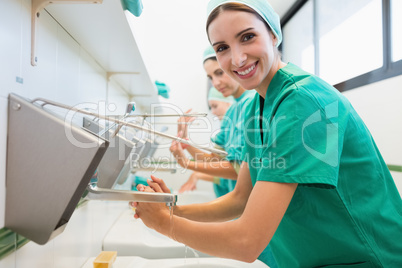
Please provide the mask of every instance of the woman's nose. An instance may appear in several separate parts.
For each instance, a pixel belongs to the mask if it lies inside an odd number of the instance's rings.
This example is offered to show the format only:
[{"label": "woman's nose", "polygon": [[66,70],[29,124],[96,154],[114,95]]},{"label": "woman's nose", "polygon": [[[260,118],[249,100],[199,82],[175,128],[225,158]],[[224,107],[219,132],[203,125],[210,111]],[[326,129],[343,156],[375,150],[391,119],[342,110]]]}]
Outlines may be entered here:
[{"label": "woman's nose", "polygon": [[219,88],[220,82],[221,82],[220,79],[216,78],[215,78],[213,79],[212,80],[212,84],[215,88]]},{"label": "woman's nose", "polygon": [[237,67],[243,67],[246,63],[247,57],[246,53],[245,53],[240,49],[232,49],[232,64]]}]

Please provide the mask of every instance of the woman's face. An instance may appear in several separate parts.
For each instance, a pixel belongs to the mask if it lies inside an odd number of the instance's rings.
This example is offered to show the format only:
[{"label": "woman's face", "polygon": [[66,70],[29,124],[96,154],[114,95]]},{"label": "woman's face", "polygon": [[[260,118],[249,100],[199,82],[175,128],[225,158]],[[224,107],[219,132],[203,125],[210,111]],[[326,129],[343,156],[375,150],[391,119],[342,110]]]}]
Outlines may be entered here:
[{"label": "woman's face", "polygon": [[217,56],[218,61],[221,67],[227,74],[240,83],[240,85],[246,89],[261,89],[266,90],[275,72],[271,68],[275,59],[274,47],[277,42],[273,34],[269,32],[264,22],[260,20],[257,16],[251,13],[239,11],[222,11],[217,18],[212,21],[208,28],[208,32],[209,38]]},{"label": "woman's face", "polygon": [[217,61],[212,59],[209,59],[204,62],[204,68],[207,74],[207,76],[211,81],[213,85],[218,91],[222,93],[224,97],[227,97],[235,94],[239,88],[239,84],[235,81],[222,70]]},{"label": "woman's face", "polygon": [[212,114],[216,116],[221,120],[230,106],[231,104],[227,102],[220,101],[214,100],[209,100],[208,102],[211,109]]}]

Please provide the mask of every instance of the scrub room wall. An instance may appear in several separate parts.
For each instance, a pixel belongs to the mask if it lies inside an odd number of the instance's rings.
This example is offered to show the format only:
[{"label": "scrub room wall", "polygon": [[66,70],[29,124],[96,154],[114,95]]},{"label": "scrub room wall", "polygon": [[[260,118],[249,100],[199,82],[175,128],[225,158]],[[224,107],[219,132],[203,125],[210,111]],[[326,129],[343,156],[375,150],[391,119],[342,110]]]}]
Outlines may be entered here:
[{"label": "scrub room wall", "polygon": [[[94,58],[84,49],[46,12],[41,12],[41,19],[39,25],[40,37],[37,41],[38,56],[40,55],[38,66],[33,68],[30,64],[31,0],[0,0],[0,7],[4,14],[0,18],[0,166],[0,229],[4,227],[5,201],[6,151],[8,94],[12,92],[28,98],[43,97],[70,105],[75,105],[88,102],[96,104],[100,101],[107,101],[116,105],[116,114],[123,114],[129,98],[114,83],[109,83],[108,95],[106,73],[98,64]],[[107,202],[91,202],[75,211],[66,229],[62,234],[43,246],[30,242],[19,250],[0,260],[0,267],[14,268],[33,267],[80,267],[90,257],[95,256],[100,252],[103,236],[121,211],[120,205]]]},{"label": "scrub room wall", "polygon": [[[128,97],[116,84],[107,81],[106,72],[89,53],[46,12],[42,12],[38,30],[41,36],[37,40],[38,67],[30,66],[31,0],[0,0],[0,8],[4,13],[0,18],[0,181],[0,229],[4,227],[6,159],[7,117],[8,94],[12,92],[28,98],[42,97],[70,105],[76,105],[82,103],[104,101],[115,104],[117,109],[114,113],[123,114],[128,101],[139,101]],[[0,261],[0,267],[14,268],[35,267],[80,267],[90,257],[94,257],[101,251],[103,237],[123,209],[127,209],[127,202],[92,201],[75,211],[63,233],[43,246],[30,242]],[[159,64],[157,59],[151,64],[146,65],[154,74],[153,79],[158,79],[168,84],[172,89],[171,98],[167,100],[160,98],[161,101],[175,104],[184,110],[190,108],[200,112],[207,112],[206,97],[206,77],[202,65],[202,53],[208,42],[201,38],[196,41],[199,50],[189,50],[188,56],[180,58],[180,54],[172,55],[172,59],[177,64],[168,64],[158,68],[164,69],[164,74],[159,77],[155,66]],[[174,184],[170,187],[177,189],[183,183],[190,173],[182,174],[180,170],[177,174],[157,173],[155,174]],[[167,37],[172,40],[171,47],[161,53],[179,50],[176,39],[172,36]],[[212,185],[201,182],[200,188],[208,189]],[[170,134],[176,134],[176,126],[169,126]],[[206,0],[203,7],[186,7],[196,8],[205,16],[204,8]],[[157,154],[170,155],[168,148]],[[156,37],[163,48],[165,39]],[[145,8],[152,10],[152,0]],[[140,44],[146,46],[152,43],[148,40]],[[209,139],[204,135],[201,140]],[[204,26],[198,30],[204,32]],[[155,10],[165,11],[159,7]],[[151,58],[144,57],[145,62]],[[150,19],[156,21],[154,15]],[[188,19],[192,16],[186,13]],[[201,22],[206,18],[199,18]],[[192,28],[188,31],[197,31]]]}]

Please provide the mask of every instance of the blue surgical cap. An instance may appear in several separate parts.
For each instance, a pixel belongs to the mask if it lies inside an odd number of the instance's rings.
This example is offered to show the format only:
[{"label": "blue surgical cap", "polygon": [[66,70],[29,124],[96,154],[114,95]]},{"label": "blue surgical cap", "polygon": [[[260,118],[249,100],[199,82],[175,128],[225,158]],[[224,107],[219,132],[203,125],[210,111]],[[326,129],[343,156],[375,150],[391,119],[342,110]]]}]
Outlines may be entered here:
[{"label": "blue surgical cap", "polygon": [[279,15],[276,13],[268,2],[268,0],[210,0],[207,7],[207,16],[209,16],[212,11],[219,6],[228,3],[240,3],[245,5],[251,8],[257,12],[265,21],[268,25],[276,37],[278,41],[276,45],[278,47],[282,41],[282,35]]},{"label": "blue surgical cap", "polygon": [[216,57],[216,54],[212,46],[209,45],[205,50],[203,54],[203,62],[204,62],[208,59],[215,57]]},{"label": "blue surgical cap", "polygon": [[232,103],[234,102],[234,98],[232,96],[226,97],[224,97],[222,93],[218,91],[215,87],[211,87],[208,93],[208,101],[212,100],[225,102]]}]

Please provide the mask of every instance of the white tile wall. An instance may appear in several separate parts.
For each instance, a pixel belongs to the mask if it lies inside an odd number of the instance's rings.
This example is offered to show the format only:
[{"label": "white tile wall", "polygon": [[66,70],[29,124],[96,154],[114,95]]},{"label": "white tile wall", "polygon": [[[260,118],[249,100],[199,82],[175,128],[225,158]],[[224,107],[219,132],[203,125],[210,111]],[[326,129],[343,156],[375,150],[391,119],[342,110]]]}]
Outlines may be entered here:
[{"label": "white tile wall", "polygon": [[[30,16],[31,0],[0,0],[0,10],[4,11],[4,16],[0,16],[0,154],[0,228],[4,227],[5,205],[5,171],[7,131],[7,112],[8,94],[12,92],[28,98],[42,97],[72,105],[83,103],[95,103],[108,101],[106,73],[97,63],[95,59],[72,38],[46,11],[42,11],[38,25],[37,34],[37,50],[38,64],[35,68],[30,65],[31,43]],[[127,207],[126,203],[92,201],[74,212],[64,232],[60,235],[43,246],[30,242],[17,251],[0,261],[0,267],[14,268],[37,267],[81,267],[89,257],[96,256],[101,250],[103,236],[123,209]],[[125,106],[128,101],[128,96],[117,87],[109,86],[108,90],[110,99],[118,108],[117,113],[125,110]],[[23,83],[16,82],[16,77],[23,78]]]},{"label": "white tile wall", "polygon": [[[4,226],[5,206],[4,207],[5,201],[5,189],[6,163],[6,149],[1,149],[0,152],[0,208],[0,228]],[[7,129],[7,115],[8,99],[0,96],[0,129],[4,130]],[[0,148],[7,148],[6,147],[6,143],[7,135],[6,131],[0,131]]]},{"label": "white tile wall", "polygon": [[21,34],[22,8],[21,1],[16,1],[7,0],[3,1],[0,1],[0,10],[6,11],[4,16],[0,16],[0,60],[1,58],[0,66],[2,66],[0,74],[0,81],[1,85],[0,92],[0,96],[5,97],[12,91],[19,91],[22,86],[16,82],[16,76],[21,76],[20,62],[21,60]]}]

